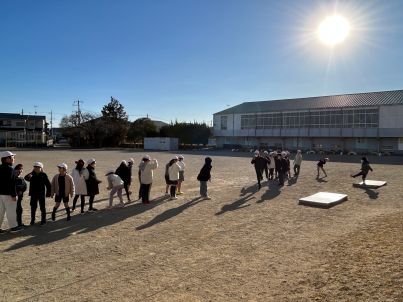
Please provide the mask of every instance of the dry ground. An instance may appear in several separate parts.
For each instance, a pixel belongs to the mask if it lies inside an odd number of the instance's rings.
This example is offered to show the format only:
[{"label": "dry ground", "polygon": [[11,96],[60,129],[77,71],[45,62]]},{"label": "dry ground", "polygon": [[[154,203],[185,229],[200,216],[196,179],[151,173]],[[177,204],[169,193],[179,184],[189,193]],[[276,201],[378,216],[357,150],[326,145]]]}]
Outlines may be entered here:
[{"label": "dry ground", "polygon": [[[147,206],[135,202],[122,209],[105,210],[107,192],[103,182],[96,206],[100,209],[97,213],[73,216],[71,222],[65,222],[64,209],[58,212],[57,221],[43,227],[33,226],[16,235],[8,234],[0,236],[0,301],[403,301],[403,170],[401,165],[374,164],[369,179],[387,180],[389,185],[376,190],[353,188],[349,174],[359,169],[359,164],[331,162],[326,165],[329,177],[319,182],[315,180],[315,161],[303,161],[301,176],[280,189],[274,182],[266,182],[260,191],[256,190],[254,171],[249,158],[212,154],[213,162],[212,181],[209,185],[209,191],[213,199],[209,201],[198,199],[198,183],[195,178],[204,161],[204,155],[185,154],[186,170],[185,194],[175,201],[167,201],[164,195],[163,172],[171,153],[150,153],[160,161],[152,189],[153,204]],[[64,161],[72,168],[74,159],[96,157],[98,175],[105,180],[104,173],[108,168],[117,166],[121,159],[135,158],[137,164],[142,154],[123,151],[17,151],[16,162],[24,162],[27,174],[32,161],[42,161],[50,177],[56,173],[55,164]],[[297,205],[297,199],[319,191],[347,193],[349,200],[328,210]],[[24,199],[24,223],[29,223],[28,197]],[[51,209],[53,201],[47,198],[47,208]],[[133,192],[138,191],[138,184],[135,180]]]}]

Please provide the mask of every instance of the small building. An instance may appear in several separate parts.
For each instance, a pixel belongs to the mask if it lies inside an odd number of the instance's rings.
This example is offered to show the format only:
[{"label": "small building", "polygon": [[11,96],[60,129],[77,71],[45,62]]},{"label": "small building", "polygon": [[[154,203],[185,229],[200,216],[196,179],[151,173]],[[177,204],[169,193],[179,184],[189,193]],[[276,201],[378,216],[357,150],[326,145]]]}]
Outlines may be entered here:
[{"label": "small building", "polygon": [[301,149],[368,152],[373,151],[403,152],[403,90],[387,91],[338,95],[254,102],[245,102],[214,114],[214,135],[217,140],[217,147],[234,147],[232,146],[279,148],[292,150]]},{"label": "small building", "polygon": [[10,146],[25,146],[29,145],[31,146],[46,145],[47,141],[47,129],[46,116],[32,115],[26,115],[14,113],[0,113],[0,145],[9,147]]},{"label": "small building", "polygon": [[178,150],[178,138],[162,137],[147,137],[145,138],[144,139],[144,150],[157,150],[170,151],[174,151]]}]

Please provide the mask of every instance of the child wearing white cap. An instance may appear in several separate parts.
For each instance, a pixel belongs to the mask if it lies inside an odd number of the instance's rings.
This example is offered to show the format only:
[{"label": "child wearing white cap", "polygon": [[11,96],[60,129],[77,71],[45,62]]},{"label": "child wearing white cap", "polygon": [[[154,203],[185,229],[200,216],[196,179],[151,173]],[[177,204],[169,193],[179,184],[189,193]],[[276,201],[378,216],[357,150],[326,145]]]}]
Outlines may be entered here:
[{"label": "child wearing white cap", "polygon": [[41,225],[46,225],[46,213],[45,198],[51,196],[51,185],[49,180],[47,174],[43,172],[43,164],[40,162],[35,162],[33,165],[33,171],[25,176],[24,179],[30,182],[29,191],[31,211],[31,220],[30,225],[34,225],[35,223],[36,210],[39,202],[40,209],[41,213]]},{"label": "child wearing white cap", "polygon": [[112,170],[108,170],[105,176],[107,176],[108,184],[107,190],[111,190],[109,196],[109,205],[106,209],[111,209],[112,207],[114,195],[116,193],[120,201],[120,203],[118,206],[122,207],[126,204],[123,202],[122,194],[122,190],[124,187],[124,183],[122,179],[117,175],[113,172],[115,171],[111,169]]},{"label": "child wearing white cap", "polygon": [[71,175],[73,179],[75,186],[75,196],[73,200],[72,212],[74,212],[78,198],[80,197],[81,205],[81,214],[84,214],[85,198],[87,194],[87,186],[86,182],[89,178],[89,174],[88,170],[84,167],[84,160],[80,159],[79,160],[75,162],[76,166],[72,171]]},{"label": "child wearing white cap", "polygon": [[75,193],[75,188],[73,180],[71,176],[67,174],[67,165],[64,163],[60,163],[62,164],[57,165],[59,173],[54,176],[51,183],[51,197],[55,196],[55,205],[52,212],[52,220],[55,222],[56,212],[60,205],[62,200],[67,214],[67,221],[71,220],[70,209],[68,204],[70,195],[72,198]]},{"label": "child wearing white cap", "polygon": [[185,180],[184,176],[185,170],[186,164],[185,166],[184,159],[183,155],[179,155],[178,157],[178,161],[177,163],[180,168],[179,174],[179,178],[177,188],[177,193],[178,195],[182,195],[183,193],[181,190],[182,186],[181,186],[183,181]]},{"label": "child wearing white cap", "polygon": [[178,183],[179,179],[180,166],[177,164],[178,160],[178,156],[177,158],[176,156],[170,160],[169,165],[168,172],[170,184],[170,200],[177,199],[176,194],[176,187]]},{"label": "child wearing white cap", "polygon": [[153,170],[154,170],[159,167],[158,166],[158,161],[155,159],[151,159],[150,155],[145,155],[142,161],[139,166],[139,172],[138,172],[140,183],[140,195],[143,204],[149,204],[150,202],[149,198],[150,194],[150,192],[153,180]]},{"label": "child wearing white cap", "polygon": [[12,232],[17,232],[22,229],[17,225],[16,214],[16,192],[15,179],[13,170],[12,166],[14,162],[14,154],[9,151],[0,152],[1,163],[0,168],[0,234],[5,233],[1,228],[5,214],[7,218],[11,233]]}]

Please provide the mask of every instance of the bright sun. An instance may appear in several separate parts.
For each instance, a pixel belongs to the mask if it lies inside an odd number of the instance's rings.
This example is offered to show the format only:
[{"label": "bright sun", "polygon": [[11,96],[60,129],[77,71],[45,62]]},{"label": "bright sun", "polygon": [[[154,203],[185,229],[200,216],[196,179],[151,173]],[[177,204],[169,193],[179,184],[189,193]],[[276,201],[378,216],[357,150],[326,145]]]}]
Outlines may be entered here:
[{"label": "bright sun", "polygon": [[348,21],[344,17],[337,15],[332,15],[334,16],[329,16],[324,19],[320,24],[318,30],[319,38],[325,45],[333,46],[340,43],[344,41],[348,35],[350,30],[350,25]]}]

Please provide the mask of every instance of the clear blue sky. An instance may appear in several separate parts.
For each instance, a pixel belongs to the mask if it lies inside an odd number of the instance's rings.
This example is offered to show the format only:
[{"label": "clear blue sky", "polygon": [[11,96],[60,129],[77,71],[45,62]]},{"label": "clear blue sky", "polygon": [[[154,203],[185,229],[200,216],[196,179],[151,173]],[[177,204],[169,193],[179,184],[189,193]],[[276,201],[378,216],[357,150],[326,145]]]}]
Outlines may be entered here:
[{"label": "clear blue sky", "polygon": [[[54,0],[0,0],[0,94],[1,112],[18,112],[33,113],[36,104],[38,114],[48,114],[52,109],[56,123],[65,114],[71,114],[74,100],[81,99],[83,111],[99,112],[112,96],[119,100],[133,120],[148,113],[151,118],[168,121],[177,119],[181,121],[211,121],[213,113],[245,101],[252,101],[384,90],[403,89],[403,0],[376,1],[268,0]],[[351,34],[344,43],[332,49],[320,43],[314,33],[320,21],[336,10],[350,20],[352,28]]]}]

